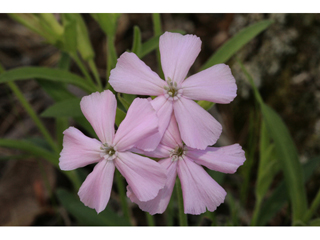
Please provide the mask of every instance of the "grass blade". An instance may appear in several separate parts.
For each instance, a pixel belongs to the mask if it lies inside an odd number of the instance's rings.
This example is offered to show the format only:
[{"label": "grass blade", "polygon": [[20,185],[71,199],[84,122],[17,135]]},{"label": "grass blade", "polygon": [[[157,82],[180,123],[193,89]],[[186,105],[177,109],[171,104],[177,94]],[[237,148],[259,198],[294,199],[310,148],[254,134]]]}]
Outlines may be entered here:
[{"label": "grass blade", "polygon": [[70,84],[77,86],[90,93],[96,90],[90,86],[89,87],[84,78],[64,70],[48,68],[46,67],[19,67],[21,68],[16,68],[5,72],[0,75],[0,83],[5,83],[14,81],[19,80],[26,80],[35,78],[39,78],[43,80],[47,80],[56,82],[60,82]]},{"label": "grass blade", "polygon": [[98,214],[97,214],[95,210],[88,207],[84,206],[84,204],[80,201],[78,196],[63,189],[57,189],[56,193],[58,198],[61,203],[67,210],[67,211],[77,219],[79,225],[90,226],[130,226],[130,224],[125,218],[120,216],[109,208],[108,209],[108,205],[105,210]]},{"label": "grass blade", "polygon": [[243,29],[238,33],[219,48],[207,61],[202,67],[201,70],[203,70],[212,66],[219,63],[223,63],[227,62],[230,58],[246,44],[249,42],[260,33],[271,25],[274,22],[271,20],[264,20],[257,23],[251,25]]},{"label": "grass blade", "polygon": [[47,160],[55,166],[58,167],[58,162],[59,156],[56,154],[41,147],[36,145],[32,142],[26,140],[6,139],[0,139],[0,146],[3,147],[12,148],[22,150],[31,154],[35,156],[43,158]]},{"label": "grass blade", "polygon": [[132,52],[136,54],[139,58],[140,57],[141,49],[141,32],[139,27],[138,26],[134,26],[134,34],[133,41]]},{"label": "grass blade", "polygon": [[285,124],[279,115],[271,108],[264,103],[260,94],[258,90],[254,84],[253,80],[249,73],[247,72],[242,63],[238,61],[241,67],[248,79],[253,89],[255,97],[257,102],[259,102],[262,115],[271,138],[274,142],[275,146],[275,150],[282,170],[284,174],[285,181],[287,190],[290,198],[291,207],[292,211],[292,225],[296,224],[297,222],[301,222],[304,214],[307,209],[307,199],[303,179],[303,175],[299,158],[297,150],[295,145],[287,128]]}]

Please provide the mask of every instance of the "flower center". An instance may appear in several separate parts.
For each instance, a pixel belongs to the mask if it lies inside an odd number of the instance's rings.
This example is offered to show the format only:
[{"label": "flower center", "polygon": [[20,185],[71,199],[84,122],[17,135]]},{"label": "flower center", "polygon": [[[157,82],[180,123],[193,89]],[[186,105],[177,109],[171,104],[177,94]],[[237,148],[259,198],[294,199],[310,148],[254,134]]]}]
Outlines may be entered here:
[{"label": "flower center", "polygon": [[164,86],[165,93],[165,97],[169,100],[174,101],[172,100],[176,100],[181,97],[183,91],[179,86],[178,88],[177,82],[173,82],[168,76],[167,84],[168,85]]},{"label": "flower center", "polygon": [[100,156],[104,158],[106,160],[112,161],[113,160],[117,157],[117,153],[113,146],[109,146],[107,145],[109,144],[105,143],[99,148],[103,151],[100,152]]},{"label": "flower center", "polygon": [[170,156],[172,161],[175,161],[183,159],[184,155],[185,157],[186,149],[184,147],[178,146],[176,148],[170,151]]}]

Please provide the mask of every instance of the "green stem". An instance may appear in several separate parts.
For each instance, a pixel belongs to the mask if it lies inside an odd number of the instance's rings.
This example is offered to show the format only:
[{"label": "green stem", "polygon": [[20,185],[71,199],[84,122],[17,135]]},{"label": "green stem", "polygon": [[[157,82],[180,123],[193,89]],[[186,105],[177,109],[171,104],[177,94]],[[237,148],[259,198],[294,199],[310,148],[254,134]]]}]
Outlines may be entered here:
[{"label": "green stem", "polygon": [[102,91],[103,90],[101,81],[96,65],[94,61],[92,60],[94,59],[90,59],[88,62],[90,68],[93,74],[98,85],[99,91]]},{"label": "green stem", "polygon": [[108,79],[109,81],[109,78],[111,69],[115,67],[117,60],[117,55],[115,46],[114,41],[115,43],[115,39],[114,35],[110,35],[110,33],[107,37],[107,65],[106,80],[107,78],[106,88],[109,89],[110,87]]},{"label": "green stem", "polygon": [[177,196],[178,200],[179,214],[179,220],[180,226],[188,226],[187,221],[187,216],[184,212],[183,198],[182,193],[181,185],[178,177],[176,181]]},{"label": "green stem", "polygon": [[258,218],[260,213],[261,203],[262,202],[260,198],[259,199],[257,196],[256,201],[254,209],[253,214],[250,225],[252,226],[256,226],[257,224]]},{"label": "green stem", "polygon": [[[153,13],[152,16],[154,32],[154,36],[158,36],[158,37],[162,34],[161,25],[161,21],[160,14],[158,13]],[[161,66],[161,61],[159,47],[158,47],[156,51],[158,66],[159,77],[164,78],[164,75]]]},{"label": "green stem", "polygon": [[155,226],[154,218],[152,214],[151,216],[148,212],[145,212],[147,220],[148,226]]},{"label": "green stem", "polygon": [[83,74],[84,74],[85,78],[93,89],[97,89],[97,86],[95,85],[93,80],[90,75],[86,69],[86,68],[82,62],[76,54],[73,54],[71,55],[73,59],[77,64]]},{"label": "green stem", "polygon": [[313,216],[320,205],[320,190],[319,190],[315,198],[312,203],[310,208],[309,208],[304,216],[303,221],[306,223],[310,220],[312,216]]},{"label": "green stem", "polygon": [[46,140],[53,150],[57,153],[59,152],[59,149],[57,145],[37,115],[30,105],[14,82],[8,82],[8,84],[11,89],[14,93],[29,115],[33,120]]},{"label": "green stem", "polygon": [[122,177],[119,171],[116,168],[115,179],[116,177],[117,186],[120,198],[120,200],[122,208],[124,215],[133,226],[132,221],[130,216],[131,216],[129,208],[127,204],[125,190],[125,188]]}]

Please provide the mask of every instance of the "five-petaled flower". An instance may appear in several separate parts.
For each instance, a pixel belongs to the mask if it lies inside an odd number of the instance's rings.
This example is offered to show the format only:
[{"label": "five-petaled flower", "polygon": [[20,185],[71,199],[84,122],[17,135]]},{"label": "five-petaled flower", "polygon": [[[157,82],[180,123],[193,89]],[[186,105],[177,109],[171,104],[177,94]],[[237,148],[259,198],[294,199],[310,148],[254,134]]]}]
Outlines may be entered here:
[{"label": "five-petaled flower", "polygon": [[221,133],[222,128],[219,122],[213,118],[211,114],[206,111],[192,100],[204,100],[217,103],[230,103],[236,96],[237,85],[229,67],[224,64],[218,64],[186,78],[188,71],[198,55],[201,48],[201,39],[194,35],[182,35],[178,33],[165,32],[160,38],[159,43],[161,58],[161,63],[165,78],[165,82],[133,53],[126,52],[122,54],[118,60],[116,67],[111,72],[109,82],[114,89],[118,92],[130,94],[157,96],[151,103],[156,110],[159,118],[159,132],[158,137],[152,136],[145,140],[144,144],[140,143],[137,147],[156,146],[160,141],[168,125],[173,111],[175,116],[183,142],[190,147],[200,149],[204,149],[208,146],[215,144]]},{"label": "five-petaled flower", "polygon": [[129,186],[140,201],[147,201],[153,199],[164,186],[166,181],[166,170],[157,162],[148,158],[130,152],[131,148],[142,139],[150,136],[158,131],[158,119],[155,111],[147,99],[136,98],[132,103],[125,118],[121,123],[116,133],[114,129],[115,118],[117,103],[115,96],[111,91],[107,90],[101,93],[97,92],[82,98],[80,103],[81,109],[85,117],[89,121],[100,140],[88,137],[74,127],[70,127],[64,131],[63,149],[60,154],[59,165],[62,170],[71,170],[98,162],[91,173],[87,177],[78,192],[81,201],[87,206],[95,209],[98,213],[105,209],[110,197],[115,166],[125,178]]},{"label": "five-petaled flower", "polygon": [[183,194],[184,210],[185,214],[200,214],[206,211],[206,207],[209,211],[213,211],[224,201],[226,194],[225,190],[216,182],[211,177],[200,165],[202,165],[212,170],[227,173],[234,173],[239,166],[243,164],[245,160],[245,156],[244,152],[239,144],[234,144],[229,146],[219,147],[208,147],[204,150],[193,149],[183,144],[180,135],[174,115],[172,117],[170,123],[157,149],[152,152],[145,152],[135,149],[136,152],[143,153],[148,156],[158,158],[163,158],[159,162],[163,167],[167,169],[167,181],[165,187],[159,191],[157,197],[149,201],[140,201],[133,192],[131,187],[127,185],[127,196],[143,210],[149,212],[150,214],[163,213],[166,209],[171,196],[177,175],[179,177]]}]

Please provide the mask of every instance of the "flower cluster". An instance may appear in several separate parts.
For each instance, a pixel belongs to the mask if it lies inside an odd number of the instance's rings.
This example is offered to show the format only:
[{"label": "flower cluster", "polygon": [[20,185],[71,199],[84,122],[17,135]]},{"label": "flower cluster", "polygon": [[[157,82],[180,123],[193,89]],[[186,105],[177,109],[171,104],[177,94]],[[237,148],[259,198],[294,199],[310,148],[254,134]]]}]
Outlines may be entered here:
[{"label": "flower cluster", "polygon": [[[224,201],[226,194],[225,190],[211,178],[201,165],[213,170],[228,173],[234,173],[245,160],[244,152],[239,144],[222,147],[208,147],[216,143],[222,131],[221,124],[193,100],[203,100],[219,103],[229,103],[235,98],[237,89],[234,78],[229,67],[224,64],[219,64],[191,76],[187,77],[188,71],[200,52],[201,42],[199,38],[193,35],[184,35],[166,32],[160,37],[159,44],[162,66],[165,78],[165,82],[133,53],[124,52],[118,60],[116,67],[111,72],[109,82],[115,91],[123,93],[152,96],[156,96],[153,100],[149,99],[136,98],[131,104],[126,116],[115,133],[114,126],[117,103],[114,94],[108,90],[101,93],[97,92],[83,98],[80,104],[82,112],[94,129],[100,141],[87,137],[75,128],[71,127],[64,131],[63,149],[60,158],[60,169],[65,170],[71,170],[98,162],[86,179],[78,192],[80,199],[85,205],[95,209],[99,213],[105,208],[109,200],[115,168],[124,176],[128,184],[127,189],[127,196],[143,210],[152,214],[164,212],[169,202],[177,175],[180,179],[184,202],[184,212],[191,214],[200,214],[208,210],[213,211]],[[159,158],[158,162],[144,156]]]}]

